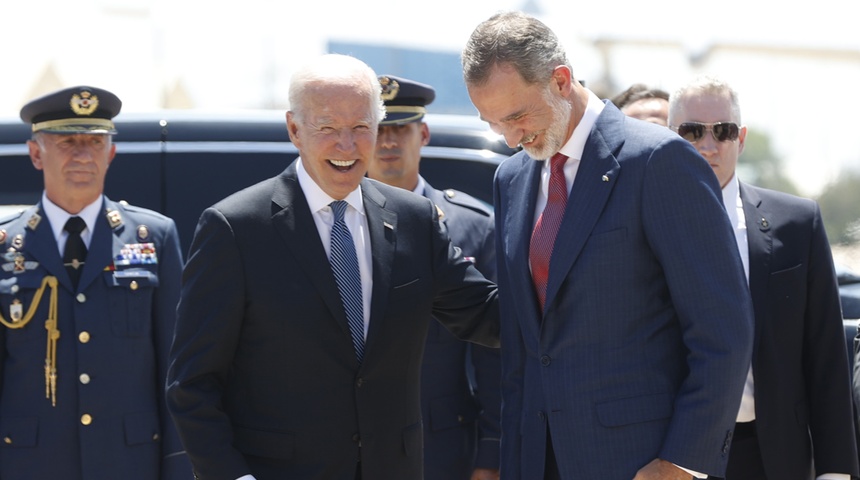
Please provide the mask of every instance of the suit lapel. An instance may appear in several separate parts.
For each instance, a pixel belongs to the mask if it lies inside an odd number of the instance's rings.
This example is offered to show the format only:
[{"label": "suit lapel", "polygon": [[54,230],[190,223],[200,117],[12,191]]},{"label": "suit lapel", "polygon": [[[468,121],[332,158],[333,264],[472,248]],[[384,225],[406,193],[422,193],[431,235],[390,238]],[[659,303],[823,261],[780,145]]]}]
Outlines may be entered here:
[{"label": "suit lapel", "polygon": [[563,282],[575,262],[602,213],[617,180],[621,168],[614,155],[621,144],[623,122],[617,118],[621,113],[614,109],[605,108],[586,142],[574,183],[568,197],[568,201],[550,262],[546,301],[546,306],[551,305]]},{"label": "suit lapel", "polygon": [[[754,307],[755,319],[764,318],[766,302],[762,301],[766,296],[773,240],[768,212],[757,192],[743,183],[739,183],[740,194],[743,206],[747,231],[749,263],[749,286]],[[755,321],[755,342],[754,355],[757,350],[762,321]]]},{"label": "suit lapel", "polygon": [[299,185],[296,173],[296,163],[294,162],[276,179],[272,199],[272,222],[288,249],[326,305],[329,310],[351,342],[351,337],[346,316],[333,273],[328,267],[329,263],[306,199]]},{"label": "suit lapel", "polygon": [[532,232],[536,200],[540,185],[541,162],[536,161],[524,153],[520,158],[514,157],[508,161],[520,162],[519,168],[508,184],[498,186],[503,190],[509,192],[504,221],[505,228],[501,232],[504,238],[506,262],[508,266],[512,292],[527,292],[522,300],[514,303],[520,309],[516,316],[527,320],[520,323],[524,335],[536,340],[539,336],[540,317],[538,299],[533,285],[529,262],[529,245]]},{"label": "suit lapel", "polygon": [[371,299],[370,319],[365,349],[365,357],[372,355],[379,330],[384,328],[383,321],[389,293],[391,286],[392,266],[396,245],[397,223],[397,214],[385,208],[386,198],[368,179],[362,179],[361,186],[366,216],[370,237],[372,256],[372,273],[373,283]]}]

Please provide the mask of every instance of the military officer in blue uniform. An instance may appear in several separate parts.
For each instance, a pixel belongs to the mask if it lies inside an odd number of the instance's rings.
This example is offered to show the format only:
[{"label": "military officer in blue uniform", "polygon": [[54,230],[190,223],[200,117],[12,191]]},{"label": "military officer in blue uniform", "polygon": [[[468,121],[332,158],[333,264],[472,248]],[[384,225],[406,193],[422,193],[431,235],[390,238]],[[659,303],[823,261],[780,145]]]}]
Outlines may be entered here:
[{"label": "military officer in blue uniform", "polygon": [[27,144],[34,167],[42,172],[45,187],[40,203],[0,221],[0,425],[0,480],[48,479],[85,480],[91,479],[158,480],[191,479],[191,469],[165,407],[167,356],[173,334],[182,261],[175,222],[155,212],[112,201],[103,195],[105,176],[116,151],[111,136],[116,133],[112,119],[120,111],[121,102],[113,93],[97,88],[82,86],[64,89],[33,100],[21,109],[21,119],[32,125],[33,137]]},{"label": "military officer in blue uniform", "polygon": [[[458,339],[437,322],[431,322],[426,343],[422,368],[421,403],[424,426],[424,480],[486,480],[499,478],[500,359],[498,350],[467,343]],[[435,99],[435,91],[431,86],[400,77],[385,75],[379,77],[387,115],[379,126],[375,156],[368,169],[368,177],[426,196],[435,203],[454,245],[459,247],[485,277],[495,281],[494,219],[490,208],[475,198],[455,190],[436,190],[418,173],[422,146],[428,143],[430,136],[428,125],[423,121],[427,105]]]}]

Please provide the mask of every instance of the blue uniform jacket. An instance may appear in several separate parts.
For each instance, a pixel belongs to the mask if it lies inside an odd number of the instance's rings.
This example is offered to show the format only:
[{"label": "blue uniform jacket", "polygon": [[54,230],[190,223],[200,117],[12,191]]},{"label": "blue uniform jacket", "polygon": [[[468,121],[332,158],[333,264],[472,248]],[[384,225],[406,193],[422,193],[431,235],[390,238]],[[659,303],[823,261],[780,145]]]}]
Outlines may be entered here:
[{"label": "blue uniform jacket", "polygon": [[[498,469],[500,448],[500,359],[499,350],[468,343],[458,339],[438,322],[431,322],[426,343],[422,371],[421,399],[424,433],[425,480],[468,480],[475,468]],[[450,189],[442,191],[426,185],[425,196],[433,201],[442,213],[440,219],[447,229],[451,240],[485,277],[495,281],[496,275],[493,214],[490,208],[467,194]]]},{"label": "blue uniform jacket", "polygon": [[34,479],[82,479],[167,480],[191,478],[191,469],[166,409],[164,393],[168,352],[173,335],[182,263],[177,231],[172,220],[154,212],[104,199],[104,210],[95,227],[77,291],[73,290],[49,223],[39,204],[0,222],[0,267],[0,311],[5,322],[15,325],[24,321],[44,278],[57,277],[56,295],[58,338],[56,344],[56,406],[46,395],[45,361],[49,345],[45,323],[50,314],[51,288],[46,286],[31,321],[19,329],[0,324],[0,476],[3,480]]}]

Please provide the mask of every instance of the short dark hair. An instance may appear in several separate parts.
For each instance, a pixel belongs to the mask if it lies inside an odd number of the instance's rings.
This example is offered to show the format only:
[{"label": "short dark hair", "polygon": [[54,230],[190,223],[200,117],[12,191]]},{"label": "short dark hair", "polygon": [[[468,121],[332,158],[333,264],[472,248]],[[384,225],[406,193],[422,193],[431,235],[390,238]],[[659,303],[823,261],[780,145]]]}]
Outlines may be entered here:
[{"label": "short dark hair", "polygon": [[500,64],[512,65],[528,84],[548,82],[557,66],[564,65],[570,67],[565,51],[552,30],[537,19],[521,12],[503,12],[494,15],[482,23],[473,31],[461,55],[464,79],[467,85],[482,85],[488,80],[493,67]]},{"label": "short dark hair", "polygon": [[612,103],[618,108],[621,109],[625,106],[636,102],[640,100],[655,98],[669,100],[669,93],[661,89],[655,88],[651,88],[644,84],[640,83],[635,83],[627,89],[611,98]]}]

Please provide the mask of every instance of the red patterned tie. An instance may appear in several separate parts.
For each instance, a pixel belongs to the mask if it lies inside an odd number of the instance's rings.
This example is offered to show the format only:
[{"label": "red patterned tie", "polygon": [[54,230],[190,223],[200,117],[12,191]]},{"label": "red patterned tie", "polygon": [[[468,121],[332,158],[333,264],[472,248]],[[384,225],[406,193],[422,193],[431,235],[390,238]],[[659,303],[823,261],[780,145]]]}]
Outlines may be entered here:
[{"label": "red patterned tie", "polygon": [[568,157],[562,153],[558,153],[550,159],[551,173],[549,183],[547,204],[537,221],[531,238],[529,254],[533,281],[542,311],[545,303],[550,260],[557,233],[563,217],[567,201],[567,188],[563,168]]}]

